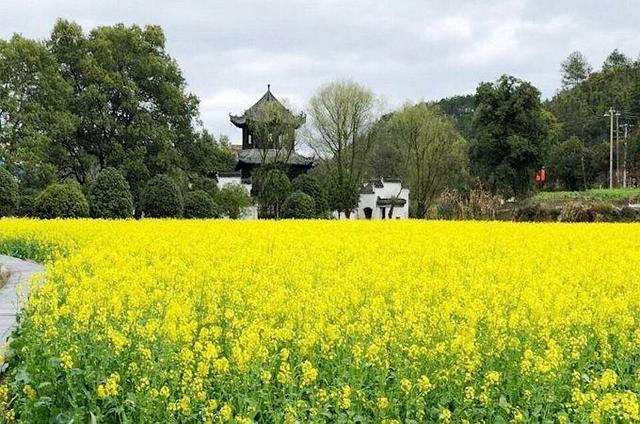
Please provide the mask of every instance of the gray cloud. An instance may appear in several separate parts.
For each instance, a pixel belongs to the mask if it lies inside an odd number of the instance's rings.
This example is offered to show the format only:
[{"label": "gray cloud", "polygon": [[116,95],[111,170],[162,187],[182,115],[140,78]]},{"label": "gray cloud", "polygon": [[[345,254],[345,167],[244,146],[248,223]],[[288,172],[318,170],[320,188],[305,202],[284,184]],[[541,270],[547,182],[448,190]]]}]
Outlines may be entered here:
[{"label": "gray cloud", "polygon": [[58,17],[75,20],[87,30],[95,26],[123,22],[127,24],[159,24],[165,29],[168,51],[179,63],[189,84],[189,89],[201,99],[201,116],[206,128],[215,133],[224,133],[237,140],[239,133],[228,121],[228,114],[241,112],[261,96],[270,82],[274,93],[302,110],[317,86],[336,78],[354,79],[368,86],[385,99],[389,108],[410,100],[432,99],[472,92],[480,81],[493,80],[505,72],[533,82],[547,98],[552,96],[559,84],[559,64],[572,50],[581,50],[597,68],[611,50],[618,48],[634,58],[639,53],[640,28],[634,15],[640,4],[639,0],[610,2],[583,0],[562,1],[508,0],[485,1],[376,0],[246,0],[224,1],[215,0],[163,1],[1,0],[0,5],[0,38],[7,38],[16,32],[29,37],[45,38]]}]

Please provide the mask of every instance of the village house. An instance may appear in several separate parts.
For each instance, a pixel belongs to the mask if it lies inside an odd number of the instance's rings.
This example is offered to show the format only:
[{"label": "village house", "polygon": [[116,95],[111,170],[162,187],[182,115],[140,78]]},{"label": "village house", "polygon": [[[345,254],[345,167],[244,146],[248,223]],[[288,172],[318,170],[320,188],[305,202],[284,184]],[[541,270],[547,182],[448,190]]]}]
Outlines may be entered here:
[{"label": "village house", "polygon": [[[287,109],[272,93],[268,84],[266,93],[252,106],[240,115],[230,115],[231,123],[242,130],[242,143],[237,146],[235,171],[218,174],[218,189],[230,184],[239,184],[246,188],[248,192],[254,195],[252,177],[255,170],[262,165],[277,162],[282,162],[290,179],[307,172],[316,164],[316,160],[303,155],[295,151],[295,130],[305,123],[306,117],[303,113],[296,115]],[[378,178],[368,182],[361,190],[358,206],[351,214],[350,219],[405,219],[409,217],[409,191],[398,179]],[[281,133],[269,131],[265,136],[257,131],[258,121],[262,116],[265,107],[279,108],[287,125],[280,129]],[[252,206],[245,210],[243,219],[258,219],[258,206]],[[334,211],[333,216],[338,219],[346,218]],[[289,145],[284,145],[283,140],[288,140]]]},{"label": "village house", "polygon": [[[402,186],[400,179],[384,178],[381,177],[368,182],[360,191],[358,207],[352,212],[349,219],[367,219],[371,220],[394,219],[405,219],[409,218],[409,189]],[[333,216],[338,219],[347,219],[343,216],[334,211]]]}]

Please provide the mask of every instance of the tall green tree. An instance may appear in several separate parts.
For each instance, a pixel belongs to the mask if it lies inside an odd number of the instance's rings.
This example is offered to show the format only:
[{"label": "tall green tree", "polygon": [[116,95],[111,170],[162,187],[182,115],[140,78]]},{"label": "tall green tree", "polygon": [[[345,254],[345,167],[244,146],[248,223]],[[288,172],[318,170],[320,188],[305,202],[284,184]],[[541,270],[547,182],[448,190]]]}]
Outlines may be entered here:
[{"label": "tall green tree", "polygon": [[280,219],[281,209],[282,205],[291,192],[291,183],[287,175],[283,170],[276,167],[267,167],[263,170],[255,174],[259,188],[258,195],[260,206],[266,209],[270,215],[277,219]]},{"label": "tall green tree", "polygon": [[444,113],[452,118],[457,129],[465,139],[470,139],[472,136],[473,124],[473,118],[475,110],[475,96],[471,94],[469,95],[458,95],[443,99],[437,102],[437,105],[441,108]]},{"label": "tall green tree", "polygon": [[381,116],[371,128],[369,134],[373,141],[370,152],[366,160],[366,174],[367,180],[376,179],[381,177],[394,178],[400,178],[401,174],[400,166],[401,162],[401,157],[395,146],[389,142],[388,131],[388,123],[395,113],[391,112]]},{"label": "tall green tree", "polygon": [[604,71],[592,73],[589,78],[574,86],[559,91],[546,106],[557,118],[562,127],[561,139],[566,140],[573,136],[578,137],[589,148],[609,138],[608,122],[603,115],[611,107],[624,113],[621,124],[627,123],[634,124],[633,115],[640,115],[640,65],[637,61],[624,66],[614,66]]},{"label": "tall green tree", "polygon": [[377,117],[377,107],[378,101],[372,91],[354,82],[348,81],[335,81],[322,86],[311,99],[308,110],[311,121],[311,144],[330,170],[331,184],[331,207],[348,217],[357,204],[358,198],[357,194],[367,166],[366,161],[370,152],[373,138],[369,132]]},{"label": "tall green tree", "polygon": [[588,78],[588,77],[592,70],[591,66],[584,55],[578,51],[574,51],[561,63],[562,77],[562,88],[568,88],[573,87]]},{"label": "tall green tree", "polygon": [[476,90],[476,111],[474,119],[474,131],[476,136],[470,150],[471,165],[474,172],[486,186],[507,196],[524,194],[531,190],[536,169],[541,166],[548,147],[548,120],[545,115],[540,99],[540,92],[530,83],[505,74],[494,83],[481,83]]},{"label": "tall green tree", "polygon": [[55,25],[48,40],[41,42],[15,36],[9,41],[0,41],[0,158],[11,172],[18,177],[23,189],[40,189],[55,180],[74,180],[83,185],[91,183],[102,169],[115,168],[124,175],[131,188],[135,203],[139,210],[140,196],[147,181],[155,175],[167,174],[184,189],[193,184],[210,186],[218,172],[232,167],[233,153],[223,140],[217,141],[202,128],[198,115],[198,99],[186,91],[186,83],[176,62],[166,51],[164,33],[159,26],[102,26],[85,33],[76,23],[59,19]]},{"label": "tall green tree", "polygon": [[49,47],[58,60],[62,76],[72,88],[68,109],[78,118],[79,123],[75,132],[63,142],[64,148],[58,158],[60,171],[84,183],[98,171],[107,167],[120,167],[127,161],[130,153],[139,149],[144,151],[144,165],[152,175],[160,173],[175,174],[177,169],[187,169],[189,156],[182,154],[196,139],[192,124],[197,118],[198,99],[185,91],[186,83],[174,60],[166,52],[164,35],[160,27],[150,26],[143,28],[136,26],[127,27],[121,24],[96,28],[86,35],[76,23],[59,20],[52,31]]},{"label": "tall green tree", "polygon": [[51,176],[44,174],[57,174],[57,169],[49,165],[51,153],[57,149],[61,141],[73,134],[78,123],[77,118],[67,110],[68,102],[72,89],[59,73],[59,66],[55,57],[42,42],[32,41],[15,34],[9,41],[0,40],[0,159],[11,173],[19,177],[22,188],[29,188],[33,185],[42,188],[51,182]]},{"label": "tall green tree", "polygon": [[549,175],[558,181],[561,187],[567,190],[577,190],[585,188],[587,181],[586,169],[589,164],[589,160],[588,153],[581,140],[574,136],[558,144],[553,147],[549,156],[548,166]]},{"label": "tall green tree", "polygon": [[407,105],[393,114],[387,125],[388,139],[398,153],[400,160],[400,170],[404,185],[409,186],[412,202],[415,206],[415,217],[424,218],[430,205],[446,187],[453,188],[467,175],[467,161],[466,142],[456,129],[452,120],[444,115],[438,107],[431,104],[421,103],[416,105]]},{"label": "tall green tree", "polygon": [[629,65],[633,62],[624,54],[617,49],[614,49],[606,58],[603,64],[603,70],[605,70],[616,67]]}]

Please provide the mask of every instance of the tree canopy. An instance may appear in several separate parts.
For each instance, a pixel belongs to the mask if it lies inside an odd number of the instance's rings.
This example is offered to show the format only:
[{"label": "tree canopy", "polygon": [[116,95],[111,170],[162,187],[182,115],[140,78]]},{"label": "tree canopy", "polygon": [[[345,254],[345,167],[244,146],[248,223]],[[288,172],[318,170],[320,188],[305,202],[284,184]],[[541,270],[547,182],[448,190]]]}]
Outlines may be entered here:
[{"label": "tree canopy", "polygon": [[377,99],[371,90],[357,83],[349,81],[334,81],[321,87],[310,100],[309,109],[312,130],[311,143],[320,157],[324,159],[325,163],[330,172],[330,201],[332,209],[342,212],[348,217],[357,204],[357,194],[365,173],[367,159],[371,149],[373,139],[370,130],[377,118]]},{"label": "tree canopy", "polygon": [[588,77],[592,70],[585,56],[580,51],[573,51],[561,65],[562,75],[562,87],[564,88],[573,87],[583,81]]},{"label": "tree canopy", "polygon": [[166,51],[164,33],[159,26],[116,25],[97,27],[85,33],[77,23],[58,19],[47,41],[37,41],[15,36],[10,41],[0,41],[0,158],[24,186],[28,186],[42,169],[53,172],[55,180],[74,180],[83,185],[92,182],[102,169],[115,168],[123,174],[131,188],[135,204],[139,206],[141,191],[147,181],[157,174],[169,175],[185,187],[190,182],[199,178],[214,178],[217,171],[229,169],[231,151],[202,129],[198,113],[198,99],[186,90],[186,82],[176,62]]},{"label": "tree canopy", "polygon": [[453,188],[467,173],[466,143],[455,128],[453,121],[445,116],[437,106],[425,103],[414,105],[407,105],[393,114],[386,125],[387,137],[381,141],[388,143],[396,150],[399,160],[399,170],[404,183],[410,190],[411,199],[414,205],[414,216],[421,218],[425,217],[429,206],[442,190],[448,187]]},{"label": "tree canopy", "polygon": [[537,168],[542,165],[547,146],[549,131],[549,118],[545,115],[540,98],[540,91],[528,82],[506,75],[500,78],[494,83],[480,83],[476,93],[476,109],[473,125],[475,136],[470,152],[471,163],[475,173],[486,186],[507,196],[526,194],[531,188],[534,174]]}]

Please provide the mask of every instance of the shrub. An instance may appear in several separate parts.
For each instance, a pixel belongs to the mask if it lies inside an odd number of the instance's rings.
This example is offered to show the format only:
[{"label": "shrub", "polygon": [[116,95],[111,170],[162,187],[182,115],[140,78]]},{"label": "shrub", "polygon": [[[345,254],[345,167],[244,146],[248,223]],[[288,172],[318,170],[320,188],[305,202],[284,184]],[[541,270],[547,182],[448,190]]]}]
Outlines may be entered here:
[{"label": "shrub", "polygon": [[592,205],[591,208],[593,212],[594,216],[594,221],[601,222],[617,222],[621,220],[621,212],[620,208],[610,203],[599,202]]},{"label": "shrub", "polygon": [[523,222],[532,222],[536,221],[538,216],[539,206],[534,204],[531,204],[520,207],[517,211],[516,214],[516,220]]},{"label": "shrub", "polygon": [[29,191],[19,194],[18,206],[16,210],[16,216],[23,217],[28,217],[35,216],[35,203],[38,193],[36,192]]},{"label": "shrub", "polygon": [[196,176],[191,179],[190,189],[194,191],[198,191],[200,190],[205,191],[208,195],[213,196],[217,195],[218,189],[218,183],[215,178],[211,178],[200,176]]},{"label": "shrub", "polygon": [[218,217],[218,208],[211,196],[201,189],[186,193],[184,200],[184,218],[207,218]]},{"label": "shrub", "polygon": [[572,202],[574,203],[568,203],[564,205],[559,215],[558,220],[562,222],[594,222],[596,213],[593,208],[584,205],[580,203]]},{"label": "shrub", "polygon": [[141,196],[142,209],[146,217],[178,217],[182,215],[183,209],[183,200],[179,189],[176,183],[169,177],[165,175],[157,175],[147,182],[145,189]]},{"label": "shrub", "polygon": [[465,205],[464,204],[464,200],[459,194],[457,190],[445,190],[441,195],[435,207],[435,217],[438,219],[445,219],[449,220],[456,219],[462,219],[464,216]]},{"label": "shrub", "polygon": [[52,184],[40,193],[36,198],[34,206],[36,216],[47,219],[58,218],[70,218],[87,217],[89,214],[89,205],[78,184]]},{"label": "shrub", "polygon": [[281,214],[281,209],[284,202],[291,191],[291,183],[287,175],[283,170],[276,168],[266,168],[259,170],[256,176],[256,180],[258,184],[258,195],[260,206],[266,209],[268,215],[275,216],[275,218],[279,218]]},{"label": "shrub", "polygon": [[638,209],[627,206],[623,206],[620,211],[620,220],[624,222],[632,222],[637,221],[640,217],[640,211],[638,211]]},{"label": "shrub", "polygon": [[516,221],[525,222],[550,222],[557,221],[560,214],[560,209],[552,206],[535,203],[529,203],[517,209],[515,216]]},{"label": "shrub", "polygon": [[120,172],[112,168],[108,168],[100,172],[90,191],[90,200],[91,216],[98,218],[127,218],[132,216],[133,208],[133,199],[129,187],[129,185]]},{"label": "shrub", "polygon": [[216,202],[219,206],[221,214],[232,219],[237,219],[241,216],[244,209],[252,205],[251,198],[246,188],[239,184],[227,184],[219,191],[216,197]]},{"label": "shrub", "polygon": [[6,216],[13,215],[18,205],[18,187],[17,182],[11,174],[4,168],[0,168],[0,216]]},{"label": "shrub", "polygon": [[292,191],[300,191],[312,197],[315,203],[315,208],[316,216],[321,217],[326,215],[329,209],[328,200],[328,194],[324,188],[315,177],[307,174],[301,174],[292,181]]},{"label": "shrub", "polygon": [[500,196],[494,194],[480,187],[470,191],[467,203],[467,217],[473,219],[491,220],[495,219],[497,212],[501,205],[501,200]]},{"label": "shrub", "polygon": [[441,194],[437,204],[437,216],[441,219],[460,219],[491,220],[496,219],[497,214],[501,205],[501,200],[499,196],[480,188],[471,190],[467,196],[463,196],[456,190],[446,190]]},{"label": "shrub", "polygon": [[282,217],[285,218],[304,219],[313,218],[316,214],[316,208],[314,199],[307,194],[300,191],[295,191],[288,196],[284,202],[282,208]]}]

